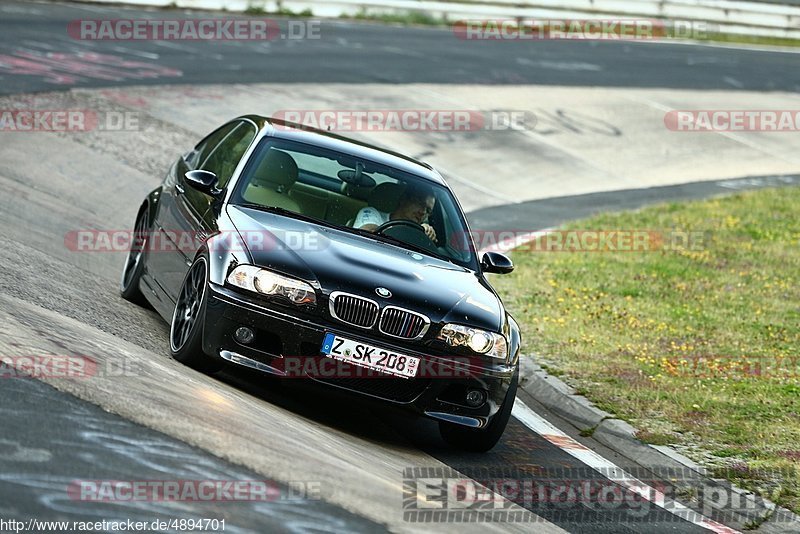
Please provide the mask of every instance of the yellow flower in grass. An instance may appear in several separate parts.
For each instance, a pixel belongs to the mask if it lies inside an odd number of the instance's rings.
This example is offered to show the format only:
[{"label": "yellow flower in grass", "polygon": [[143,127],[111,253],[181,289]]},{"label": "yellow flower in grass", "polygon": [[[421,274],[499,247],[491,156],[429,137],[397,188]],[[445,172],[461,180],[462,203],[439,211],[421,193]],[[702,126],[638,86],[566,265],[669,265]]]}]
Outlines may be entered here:
[{"label": "yellow flower in grass", "polygon": [[741,221],[741,219],[737,217],[731,215],[727,215],[723,222],[723,228],[730,229],[737,227]]}]

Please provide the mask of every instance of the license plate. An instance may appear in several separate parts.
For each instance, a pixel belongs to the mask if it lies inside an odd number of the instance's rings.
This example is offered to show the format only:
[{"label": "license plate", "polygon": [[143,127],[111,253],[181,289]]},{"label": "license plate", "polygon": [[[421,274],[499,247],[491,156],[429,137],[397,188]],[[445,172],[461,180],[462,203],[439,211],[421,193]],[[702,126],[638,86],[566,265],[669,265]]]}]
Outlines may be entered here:
[{"label": "license plate", "polygon": [[343,338],[331,333],[327,333],[324,339],[321,351],[324,355],[335,359],[403,378],[411,378],[417,375],[420,359],[367,344]]}]

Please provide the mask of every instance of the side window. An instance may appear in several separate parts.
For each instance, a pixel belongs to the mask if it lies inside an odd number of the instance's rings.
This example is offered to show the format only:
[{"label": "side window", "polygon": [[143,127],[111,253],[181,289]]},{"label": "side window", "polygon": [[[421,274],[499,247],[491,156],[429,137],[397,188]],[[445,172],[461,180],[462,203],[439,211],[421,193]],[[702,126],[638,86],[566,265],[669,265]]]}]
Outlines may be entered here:
[{"label": "side window", "polygon": [[194,149],[185,156],[185,160],[189,170],[194,170],[199,168],[199,164],[207,159],[209,155],[218,144],[231,132],[237,127],[239,123],[231,123],[221,127],[207,136],[201,141],[197,145]]},{"label": "side window", "polygon": [[231,178],[233,173],[248,147],[255,137],[256,131],[254,126],[245,122],[240,122],[214,149],[203,162],[201,168],[212,172],[216,174],[218,178],[220,188],[224,188]]}]

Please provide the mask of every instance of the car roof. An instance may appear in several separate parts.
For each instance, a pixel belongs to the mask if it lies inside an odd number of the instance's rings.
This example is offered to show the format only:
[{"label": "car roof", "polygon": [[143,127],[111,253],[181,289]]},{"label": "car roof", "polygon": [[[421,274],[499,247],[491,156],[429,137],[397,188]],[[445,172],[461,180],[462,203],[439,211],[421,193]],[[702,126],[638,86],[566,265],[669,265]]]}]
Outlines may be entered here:
[{"label": "car roof", "polygon": [[304,125],[280,119],[258,115],[248,115],[240,118],[252,120],[265,135],[309,144],[351,155],[362,157],[371,161],[408,172],[441,185],[447,185],[442,176],[429,164],[390,150],[342,136],[328,131],[321,130]]}]

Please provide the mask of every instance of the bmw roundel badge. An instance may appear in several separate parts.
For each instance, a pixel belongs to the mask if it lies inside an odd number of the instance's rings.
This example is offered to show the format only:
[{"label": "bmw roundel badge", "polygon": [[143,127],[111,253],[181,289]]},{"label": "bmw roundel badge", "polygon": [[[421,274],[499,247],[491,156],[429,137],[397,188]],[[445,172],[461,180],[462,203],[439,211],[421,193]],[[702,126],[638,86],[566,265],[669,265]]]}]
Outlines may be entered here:
[{"label": "bmw roundel badge", "polygon": [[376,294],[381,297],[386,298],[390,298],[392,295],[391,291],[383,287],[379,287],[375,289]]}]

